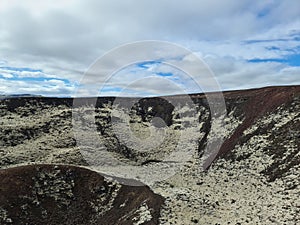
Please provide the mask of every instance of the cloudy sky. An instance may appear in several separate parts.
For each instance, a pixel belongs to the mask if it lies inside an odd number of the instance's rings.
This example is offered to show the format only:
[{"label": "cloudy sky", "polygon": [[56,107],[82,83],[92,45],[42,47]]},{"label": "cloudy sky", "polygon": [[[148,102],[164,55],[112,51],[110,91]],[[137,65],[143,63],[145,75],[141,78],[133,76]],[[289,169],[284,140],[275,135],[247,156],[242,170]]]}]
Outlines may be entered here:
[{"label": "cloudy sky", "polygon": [[[197,75],[192,77],[188,76],[177,68],[164,64],[164,60],[169,57],[181,61],[182,57],[176,57],[175,52],[143,62],[135,62],[119,69],[117,73],[110,75],[110,80],[104,80],[104,73],[90,73],[89,68],[102,56],[121,45],[144,40],[154,40],[170,42],[186,48],[201,58],[210,69],[222,90],[239,89],[277,85],[287,85],[300,84],[300,0],[265,0],[261,1],[245,0],[187,0],[181,1],[159,0],[148,1],[138,0],[62,0],[58,1],[48,0],[28,0],[24,1],[10,0],[0,0],[0,94],[40,94],[48,96],[76,96],[78,88],[85,89],[84,95],[94,94],[96,89],[102,95],[115,95],[119,93],[131,95],[155,95],[202,91],[189,81],[199,79]],[[132,50],[127,55],[140,54]],[[122,61],[122,58],[117,58],[116,61]],[[110,65],[116,62],[105,62]]]}]

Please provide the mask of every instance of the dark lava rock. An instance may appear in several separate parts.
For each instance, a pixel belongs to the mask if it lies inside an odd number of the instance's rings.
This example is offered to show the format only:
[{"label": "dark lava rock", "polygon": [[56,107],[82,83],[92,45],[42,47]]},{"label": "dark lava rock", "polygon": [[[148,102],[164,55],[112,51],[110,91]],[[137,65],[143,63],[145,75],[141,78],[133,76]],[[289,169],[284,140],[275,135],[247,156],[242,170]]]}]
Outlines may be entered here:
[{"label": "dark lava rock", "polygon": [[60,165],[30,165],[0,170],[0,224],[48,224],[46,225],[68,224],[73,225],[80,224],[84,225],[89,224],[140,224],[143,220],[145,225],[154,224],[158,224],[158,218],[160,214],[160,209],[164,201],[162,197],[153,193],[147,186],[125,186],[113,180],[108,179],[96,172],[80,167]]}]

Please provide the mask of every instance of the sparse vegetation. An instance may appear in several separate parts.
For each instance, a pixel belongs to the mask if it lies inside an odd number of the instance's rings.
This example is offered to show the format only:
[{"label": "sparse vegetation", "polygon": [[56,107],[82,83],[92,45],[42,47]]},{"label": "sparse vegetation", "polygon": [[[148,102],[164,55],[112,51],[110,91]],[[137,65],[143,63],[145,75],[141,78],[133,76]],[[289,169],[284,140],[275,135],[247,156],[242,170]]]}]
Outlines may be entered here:
[{"label": "sparse vegetation", "polygon": [[[300,157],[299,153],[300,145],[300,87],[281,87],[229,92],[224,93],[228,116],[220,118],[212,123],[208,105],[203,94],[190,96],[197,106],[196,112],[190,112],[188,106],[180,102],[180,110],[175,113],[173,106],[158,98],[143,99],[128,112],[122,111],[112,114],[113,98],[99,98],[95,109],[91,109],[90,99],[82,99],[82,106],[75,109],[83,113],[82,128],[93,126],[89,121],[94,118],[96,128],[93,134],[86,128],[80,134],[87,143],[94,143],[86,152],[91,153],[90,158],[80,150],[72,129],[72,99],[56,99],[36,97],[1,99],[0,146],[0,174],[19,172],[18,165],[47,163],[54,164],[69,164],[88,167],[99,159],[95,154],[101,147],[93,137],[99,137],[107,150],[117,159],[131,166],[145,169],[131,175],[149,185],[152,190],[165,198],[164,205],[150,205],[143,200],[119,201],[113,190],[119,190],[116,186],[98,185],[83,178],[80,182],[90,182],[91,186],[82,186],[82,192],[86,188],[96,196],[88,206],[95,213],[108,212],[106,219],[112,219],[111,210],[128,207],[134,211],[123,214],[120,218],[131,222],[121,224],[153,224],[152,219],[165,224],[300,224],[300,212],[299,197]],[[78,177],[74,173],[69,176],[68,169],[58,169],[47,167],[38,172],[32,167],[27,167],[35,174],[30,182],[35,194],[25,200],[35,204],[41,201],[50,201],[58,207],[71,207],[75,198],[82,198],[75,190]],[[167,158],[179,145],[181,149],[193,152],[188,159],[184,159],[173,175],[159,181],[148,172],[155,167],[161,176],[175,163]],[[125,118],[135,135],[143,140],[149,137],[153,131],[158,130],[165,135],[162,142],[156,137],[149,144],[132,147],[119,139],[129,136],[124,127]],[[205,157],[204,150],[210,141],[223,137],[224,142],[213,163],[209,165],[207,171],[202,168]],[[0,211],[0,223],[12,224],[16,219],[1,202]],[[122,186],[125,196],[135,190],[137,197],[142,191],[138,188]],[[16,207],[22,207],[23,212],[33,213],[31,206],[15,202]],[[158,116],[164,121],[157,121],[165,126],[154,126],[151,121]],[[123,137],[116,135],[111,125],[113,120]],[[49,211],[40,211],[40,218],[49,218]],[[146,188],[149,198],[162,200]],[[0,188],[1,196],[8,190],[4,183]],[[79,168],[80,175],[92,173]],[[101,217],[93,217],[94,224]],[[195,146],[187,140],[195,140]],[[73,167],[66,167],[73,171],[78,171]],[[101,170],[101,165],[92,168]],[[70,213],[70,218],[77,215]],[[17,195],[15,201],[20,201]],[[11,167],[17,168],[4,170]]]}]

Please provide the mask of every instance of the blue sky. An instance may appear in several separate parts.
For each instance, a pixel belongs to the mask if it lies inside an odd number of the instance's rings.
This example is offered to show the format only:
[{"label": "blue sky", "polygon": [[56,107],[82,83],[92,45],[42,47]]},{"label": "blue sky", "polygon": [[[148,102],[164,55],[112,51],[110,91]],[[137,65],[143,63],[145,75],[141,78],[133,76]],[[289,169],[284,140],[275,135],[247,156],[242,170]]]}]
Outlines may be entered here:
[{"label": "blue sky", "polygon": [[[173,1],[168,0],[140,1],[136,0],[120,1],[89,0],[85,1],[73,0],[64,0],[56,4],[49,0],[42,1],[32,0],[23,1],[11,0],[1,0],[0,6],[0,93],[13,94],[39,94],[47,96],[75,96],[84,74],[97,59],[114,48],[127,43],[144,40],[161,40],[177,44],[190,50],[202,58],[212,71],[222,90],[244,89],[274,85],[300,85],[300,2],[292,0],[281,1],[277,0],[251,1],[228,0],[224,1],[210,0],[197,1],[199,0]],[[149,62],[140,62],[121,69],[106,83],[100,79],[86,89],[85,95],[89,95],[91,88],[98,89],[104,86],[99,95],[144,95],[148,96],[200,91],[185,74],[173,67],[164,65],[162,56]],[[180,56],[171,51],[166,57],[181,60]],[[107,62],[108,67],[116,62]],[[90,80],[96,80],[97,73]]]}]

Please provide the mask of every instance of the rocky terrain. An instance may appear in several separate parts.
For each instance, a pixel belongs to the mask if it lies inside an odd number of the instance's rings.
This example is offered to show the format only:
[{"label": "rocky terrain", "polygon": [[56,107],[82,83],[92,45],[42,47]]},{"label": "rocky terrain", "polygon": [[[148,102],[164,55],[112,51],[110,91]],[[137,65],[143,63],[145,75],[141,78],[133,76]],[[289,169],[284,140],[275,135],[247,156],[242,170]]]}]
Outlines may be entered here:
[{"label": "rocky terrain", "polygon": [[70,224],[107,224],[107,220],[112,224],[158,224],[159,209],[163,202],[163,198],[155,194],[144,186],[133,187],[123,186],[111,179],[107,179],[95,172],[80,167],[56,165],[37,165],[35,166],[25,166],[8,169],[0,171],[0,188],[1,192],[0,201],[0,220],[1,224]]},{"label": "rocky terrain", "polygon": [[[61,224],[300,224],[300,212],[300,86],[289,86],[224,92],[227,113],[213,122],[208,102],[204,94],[189,95],[196,107],[192,111],[189,104],[181,100],[181,96],[172,96],[177,105],[172,104],[164,98],[125,99],[127,103],[135,102],[129,110],[120,103],[115,111],[115,98],[98,98],[93,106],[94,99],[81,98],[74,107],[74,99],[60,98],[26,97],[4,98],[0,100],[1,128],[0,145],[0,171],[1,181],[0,218],[1,224],[56,224],[59,219]],[[213,158],[206,159],[205,150],[209,143],[216,138],[222,138],[222,144]],[[96,188],[104,188],[104,192],[92,192]],[[129,202],[120,210],[120,206],[127,198]],[[148,186],[142,186],[131,179],[140,181]],[[107,200],[97,201],[103,194]],[[110,176],[123,178],[110,180]],[[143,141],[137,143],[133,137]],[[111,189],[105,187],[112,185]]]}]

